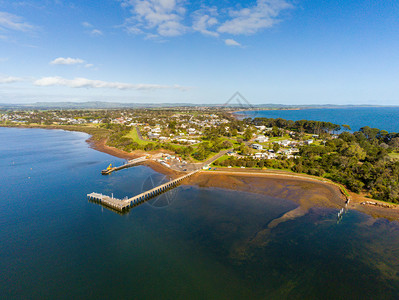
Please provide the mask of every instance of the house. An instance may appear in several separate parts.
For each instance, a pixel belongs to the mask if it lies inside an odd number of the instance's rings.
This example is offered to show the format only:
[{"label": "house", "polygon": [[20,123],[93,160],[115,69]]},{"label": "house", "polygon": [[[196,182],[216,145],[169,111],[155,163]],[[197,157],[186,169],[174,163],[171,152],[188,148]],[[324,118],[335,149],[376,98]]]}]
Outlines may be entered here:
[{"label": "house", "polygon": [[260,126],[256,126],[254,127],[261,131],[264,131],[266,128],[266,126],[262,125]]},{"label": "house", "polygon": [[289,156],[292,152],[292,150],[290,149],[283,149],[285,150],[281,150],[281,154],[286,155],[284,156]]},{"label": "house", "polygon": [[313,143],[313,139],[308,139],[310,140],[306,140],[305,143],[305,144],[309,145]]},{"label": "house", "polygon": [[286,147],[290,145],[291,143],[292,142],[288,140],[285,140],[278,142],[281,146]]},{"label": "house", "polygon": [[267,137],[262,135],[258,135],[255,139],[257,142],[262,143],[266,142],[270,139]]},{"label": "house", "polygon": [[155,139],[159,137],[161,135],[157,133],[148,133],[148,138],[151,139]]},{"label": "house", "polygon": [[254,149],[259,150],[263,150],[263,146],[259,144],[253,144],[250,146]]},{"label": "house", "polygon": [[195,134],[196,132],[197,131],[193,128],[190,128],[187,130],[189,135]]},{"label": "house", "polygon": [[260,153],[255,153],[254,156],[255,159],[260,159],[265,157],[266,155],[263,153],[258,152]]}]

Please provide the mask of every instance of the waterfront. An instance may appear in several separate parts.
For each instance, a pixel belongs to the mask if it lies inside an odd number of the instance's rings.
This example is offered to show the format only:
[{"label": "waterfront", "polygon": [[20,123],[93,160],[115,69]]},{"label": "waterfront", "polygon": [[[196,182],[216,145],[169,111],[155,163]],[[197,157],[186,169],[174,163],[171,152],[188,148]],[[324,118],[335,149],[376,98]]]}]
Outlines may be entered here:
[{"label": "waterfront", "polygon": [[151,169],[142,165],[102,177],[100,171],[110,163],[118,165],[123,161],[89,148],[86,142],[87,134],[52,130],[0,128],[0,139],[5,142],[0,147],[2,173],[1,178],[0,224],[2,228],[0,250],[0,294],[7,298],[179,298],[241,299],[246,298],[395,298],[399,291],[398,258],[399,223],[380,219],[376,220],[364,214],[350,210],[338,225],[336,219],[337,209],[319,207],[310,209],[308,214],[269,229],[268,223],[298,206],[294,202],[264,195],[213,188],[204,188],[193,186],[180,186],[171,205],[159,208],[146,204],[139,206],[122,216],[87,201],[86,194],[95,191],[120,197],[133,196],[141,192],[148,177],[157,174]]},{"label": "waterfront", "polygon": [[382,130],[386,130],[389,132],[399,132],[399,124],[397,120],[399,116],[399,107],[395,106],[396,107],[351,107],[327,109],[328,108],[318,109],[279,110],[244,111],[236,113],[239,118],[250,117],[279,118],[296,121],[299,120],[306,120],[325,121],[340,125],[346,124],[351,126],[352,131],[356,131],[365,126]]}]

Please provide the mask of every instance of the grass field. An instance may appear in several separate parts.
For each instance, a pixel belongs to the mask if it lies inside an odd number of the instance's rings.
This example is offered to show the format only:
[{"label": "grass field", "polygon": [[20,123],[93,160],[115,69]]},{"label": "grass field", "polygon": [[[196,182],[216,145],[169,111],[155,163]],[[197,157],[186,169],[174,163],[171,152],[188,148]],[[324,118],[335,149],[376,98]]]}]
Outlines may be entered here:
[{"label": "grass field", "polygon": [[[221,162],[225,161],[229,156],[228,155],[224,155],[222,156],[218,159],[216,161],[220,163]],[[213,166],[215,166],[213,162],[212,165]]]},{"label": "grass field", "polygon": [[130,138],[134,141],[132,142],[136,142],[140,145],[147,145],[150,141],[141,140],[138,135],[136,128],[134,128],[126,135],[125,136],[125,137]]}]

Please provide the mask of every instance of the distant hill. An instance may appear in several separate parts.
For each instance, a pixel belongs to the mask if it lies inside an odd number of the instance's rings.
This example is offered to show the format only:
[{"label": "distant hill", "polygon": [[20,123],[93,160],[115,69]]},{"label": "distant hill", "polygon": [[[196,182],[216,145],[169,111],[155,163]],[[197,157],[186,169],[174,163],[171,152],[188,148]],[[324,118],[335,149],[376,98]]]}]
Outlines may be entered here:
[{"label": "distant hill", "polygon": [[150,103],[126,103],[104,102],[95,101],[91,102],[39,102],[28,104],[0,104],[0,109],[111,109],[134,108],[141,108],[170,107],[174,107],[197,106],[192,104],[178,103],[166,103],[162,104]]},{"label": "distant hill", "polygon": [[[39,102],[27,104],[0,104],[0,109],[37,109],[41,110],[48,109],[118,109],[151,108],[194,107],[224,107],[224,104],[204,104],[182,103],[125,103],[107,102],[93,101],[91,102]],[[328,108],[337,108],[360,107],[380,107],[377,105],[302,105],[295,105],[273,104],[272,103],[247,106],[240,104],[230,103],[227,107],[234,109],[241,110],[264,109],[287,109]]]}]

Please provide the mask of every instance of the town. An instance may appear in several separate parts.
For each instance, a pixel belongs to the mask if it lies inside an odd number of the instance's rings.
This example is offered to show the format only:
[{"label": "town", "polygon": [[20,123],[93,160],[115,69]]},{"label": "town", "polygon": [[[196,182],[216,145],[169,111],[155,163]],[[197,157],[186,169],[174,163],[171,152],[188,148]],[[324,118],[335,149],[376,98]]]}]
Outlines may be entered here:
[{"label": "town", "polygon": [[57,110],[51,111],[6,111],[0,112],[0,120],[2,125],[51,126],[81,126],[81,128],[105,128],[114,132],[108,140],[108,145],[130,152],[136,150],[153,151],[161,149],[171,151],[187,160],[194,162],[204,161],[224,150],[229,150],[219,159],[220,163],[230,156],[241,159],[249,157],[255,159],[282,159],[299,157],[299,146],[325,143],[325,139],[320,139],[318,134],[305,134],[299,135],[295,132],[275,127],[257,126],[239,120],[222,110],[206,108],[199,110],[172,110],[160,109],[94,111]]},{"label": "town", "polygon": [[189,172],[200,167],[206,169],[227,169],[246,172],[240,169],[279,170],[315,176],[328,179],[345,186],[350,190],[357,193],[364,193],[372,198],[397,203],[399,199],[399,187],[395,179],[399,171],[399,134],[366,126],[353,133],[348,125],[340,125],[327,122],[307,120],[292,121],[292,120],[260,118],[245,118],[225,108],[211,107],[177,107],[170,108],[95,110],[4,110],[0,112],[0,126],[62,129],[89,133],[97,144],[135,156],[150,156],[163,166],[179,172]]}]

